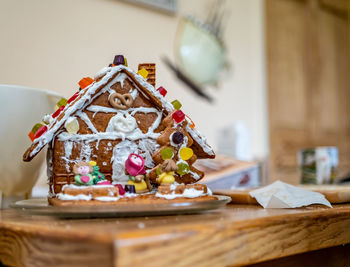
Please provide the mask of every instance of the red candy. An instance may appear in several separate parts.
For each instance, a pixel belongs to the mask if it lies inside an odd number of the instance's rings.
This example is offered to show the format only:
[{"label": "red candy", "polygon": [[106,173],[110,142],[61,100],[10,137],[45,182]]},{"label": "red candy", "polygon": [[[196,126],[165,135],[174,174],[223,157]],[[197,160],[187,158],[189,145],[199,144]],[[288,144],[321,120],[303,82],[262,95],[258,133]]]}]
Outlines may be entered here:
[{"label": "red candy", "polygon": [[86,78],[82,78],[78,83],[81,89],[83,89],[89,86],[90,84],[94,82],[94,80],[93,79],[89,77],[84,77]]},{"label": "red candy", "polygon": [[120,195],[125,195],[125,191],[122,185],[120,184],[116,184],[114,185],[118,188],[119,194]]},{"label": "red candy", "polygon": [[76,92],[72,97],[67,100],[67,102],[68,104],[75,100],[79,95],[79,92]]},{"label": "red candy", "polygon": [[164,97],[165,97],[167,93],[167,90],[161,86],[156,90]]},{"label": "red candy", "polygon": [[34,135],[34,139],[38,138],[39,137],[45,133],[48,129],[49,128],[45,125],[44,125],[38,129]]},{"label": "red candy", "polygon": [[185,119],[185,114],[180,110],[175,111],[172,115],[172,116],[176,123],[180,123],[181,122]]},{"label": "red candy", "polygon": [[52,115],[52,118],[56,118],[61,112],[65,107],[66,106],[61,106],[60,108],[55,111]]}]

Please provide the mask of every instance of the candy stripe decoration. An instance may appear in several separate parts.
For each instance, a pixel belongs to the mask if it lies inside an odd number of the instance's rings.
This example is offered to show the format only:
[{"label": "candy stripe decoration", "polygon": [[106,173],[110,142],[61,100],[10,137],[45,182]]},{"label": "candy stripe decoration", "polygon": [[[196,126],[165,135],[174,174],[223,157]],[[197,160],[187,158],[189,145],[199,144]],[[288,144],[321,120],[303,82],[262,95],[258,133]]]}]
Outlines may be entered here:
[{"label": "candy stripe decoration", "polygon": [[75,100],[79,95],[79,92],[76,92],[73,96],[68,99],[67,102],[69,104]]},{"label": "candy stripe decoration", "polygon": [[62,106],[60,107],[52,114],[52,118],[56,118],[62,111],[65,107],[66,106]]},{"label": "candy stripe decoration", "polygon": [[44,125],[42,123],[38,123],[34,125],[31,131],[28,135],[31,141],[34,141],[36,132]]},{"label": "candy stripe decoration", "polygon": [[38,129],[34,135],[34,139],[38,138],[39,137],[45,133],[48,129],[49,128],[45,125],[42,126]]}]

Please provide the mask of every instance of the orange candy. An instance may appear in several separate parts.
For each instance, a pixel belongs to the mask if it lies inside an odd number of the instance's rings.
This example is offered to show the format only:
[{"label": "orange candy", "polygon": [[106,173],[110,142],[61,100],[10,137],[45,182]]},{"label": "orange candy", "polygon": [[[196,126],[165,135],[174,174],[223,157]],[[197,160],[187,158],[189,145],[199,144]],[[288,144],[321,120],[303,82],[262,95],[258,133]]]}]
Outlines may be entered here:
[{"label": "orange candy", "polygon": [[81,79],[78,83],[81,89],[83,89],[90,85],[90,84],[94,82],[95,81],[91,78],[89,77],[85,77]]}]

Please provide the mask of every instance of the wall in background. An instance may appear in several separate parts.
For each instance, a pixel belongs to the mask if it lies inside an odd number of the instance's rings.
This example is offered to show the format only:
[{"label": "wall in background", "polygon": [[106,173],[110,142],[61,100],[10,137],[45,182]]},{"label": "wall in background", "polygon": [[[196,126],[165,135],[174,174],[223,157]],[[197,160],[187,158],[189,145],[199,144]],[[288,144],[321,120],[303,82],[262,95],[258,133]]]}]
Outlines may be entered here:
[{"label": "wall in background", "polygon": [[183,105],[183,110],[188,113],[213,145],[217,143],[218,129],[227,124],[238,120],[245,123],[251,134],[251,143],[253,155],[258,158],[265,157],[268,153],[264,50],[263,0],[239,0],[227,1],[231,12],[225,34],[229,58],[233,64],[231,76],[224,80],[220,89],[213,92],[217,100],[214,105],[210,105],[196,97],[179,83],[160,61],[160,55],[167,55],[173,59],[173,42],[180,16],[184,14],[192,14],[202,18],[205,17],[212,1],[204,0],[179,1],[179,13],[174,17],[114,0],[52,0],[48,1],[34,0],[0,0],[0,83],[21,85],[46,89],[58,92],[68,98],[78,88],[77,83],[81,77],[92,76],[101,68],[110,63],[114,55],[120,53],[126,55],[130,66],[136,69],[139,62],[157,62],[157,85],[165,85],[169,92],[167,96],[169,100],[180,99]]}]

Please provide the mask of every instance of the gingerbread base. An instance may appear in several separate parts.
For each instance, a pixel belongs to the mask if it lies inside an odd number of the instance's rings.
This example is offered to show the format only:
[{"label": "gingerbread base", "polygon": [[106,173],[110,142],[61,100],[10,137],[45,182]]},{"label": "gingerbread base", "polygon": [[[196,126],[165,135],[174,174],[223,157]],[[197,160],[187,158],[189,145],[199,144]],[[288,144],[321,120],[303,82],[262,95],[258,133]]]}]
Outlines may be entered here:
[{"label": "gingerbread base", "polygon": [[207,195],[201,196],[194,198],[190,198],[180,197],[173,199],[167,199],[156,197],[155,194],[143,194],[145,195],[140,195],[133,197],[127,197],[121,198],[116,201],[110,201],[88,200],[90,201],[82,200],[61,200],[57,198],[49,198],[48,201],[50,205],[55,206],[101,206],[106,205],[104,206],[118,205],[141,204],[139,205],[146,204],[159,204],[174,203],[193,202],[208,201],[213,200],[217,200],[216,196]]}]

